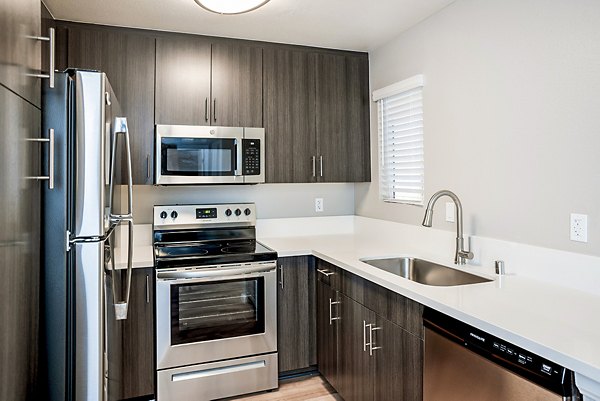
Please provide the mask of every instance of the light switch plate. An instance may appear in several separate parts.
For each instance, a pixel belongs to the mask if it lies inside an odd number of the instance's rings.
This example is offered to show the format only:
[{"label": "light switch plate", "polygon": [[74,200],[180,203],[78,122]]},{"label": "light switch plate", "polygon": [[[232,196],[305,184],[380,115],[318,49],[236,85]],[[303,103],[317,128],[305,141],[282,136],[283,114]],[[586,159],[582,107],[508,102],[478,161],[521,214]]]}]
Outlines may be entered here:
[{"label": "light switch plate", "polygon": [[587,215],[581,214],[576,214],[574,213],[570,215],[570,240],[574,241],[587,243],[588,240],[587,235]]},{"label": "light switch plate", "polygon": [[452,202],[446,202],[446,216],[445,220],[448,222],[450,222],[454,223],[455,221],[455,204]]},{"label": "light switch plate", "polygon": [[323,212],[324,210],[324,202],[323,198],[315,198],[315,212]]}]

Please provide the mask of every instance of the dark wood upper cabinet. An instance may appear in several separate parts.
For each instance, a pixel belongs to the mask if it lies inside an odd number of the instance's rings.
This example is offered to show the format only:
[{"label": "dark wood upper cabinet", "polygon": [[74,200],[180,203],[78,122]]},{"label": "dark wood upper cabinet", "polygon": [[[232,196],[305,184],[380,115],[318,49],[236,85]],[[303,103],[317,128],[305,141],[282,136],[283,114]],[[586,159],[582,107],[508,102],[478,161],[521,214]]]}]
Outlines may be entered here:
[{"label": "dark wood upper cabinet", "polygon": [[311,307],[315,300],[315,286],[314,277],[314,263],[312,257],[307,256],[282,258],[278,260],[279,279],[278,288],[278,347],[279,372],[291,372],[306,369],[315,363],[315,350],[313,341],[315,324],[312,320],[316,318],[311,312]]},{"label": "dark wood upper cabinet", "polygon": [[220,126],[255,127],[263,127],[263,71],[262,48],[237,42],[220,42],[212,44],[212,108],[211,125]]},{"label": "dark wood upper cabinet", "polygon": [[338,54],[318,54],[316,61],[316,117],[318,181],[323,182],[354,182],[370,180],[369,114],[368,87],[368,57]]},{"label": "dark wood upper cabinet", "polygon": [[160,37],[156,39],[156,105],[155,120],[156,124],[197,125],[210,125],[211,105],[211,42],[194,37],[178,37]]},{"label": "dark wood upper cabinet", "polygon": [[157,124],[233,126],[263,127],[262,102],[262,48],[233,41],[227,41],[211,44],[210,39],[194,36],[174,36],[170,37],[158,37],[156,43],[156,111],[155,120]]},{"label": "dark wood upper cabinet", "polygon": [[307,52],[285,48],[273,47],[264,49],[264,124],[266,140],[266,181],[270,183],[314,182],[316,178],[316,171],[313,172],[313,159],[316,147],[314,103],[315,91],[315,55]]},{"label": "dark wood upper cabinet", "polygon": [[48,32],[40,32],[41,18],[40,2],[35,0],[3,0],[0,5],[0,83],[39,108],[41,104],[41,79],[30,75],[41,73],[41,60],[40,53],[42,48],[48,53],[48,42],[42,42],[29,38],[42,35],[47,36]]},{"label": "dark wood upper cabinet", "polygon": [[128,120],[132,152],[133,184],[152,184],[153,175],[154,123],[154,77],[155,43],[154,38],[134,31],[121,29],[112,29],[101,27],[96,28],[85,25],[68,25],[68,63],[69,67],[92,69],[105,72],[119,101],[123,114]]},{"label": "dark wood upper cabinet", "polygon": [[266,139],[266,183],[357,182],[370,181],[370,148],[368,55],[358,53],[190,35],[166,33],[57,21],[57,68],[88,68],[105,71],[128,119],[131,134],[134,184],[153,184],[154,124],[264,127]]},{"label": "dark wood upper cabinet", "polygon": [[[154,268],[149,268],[133,269],[128,319],[123,321],[122,331],[123,335],[122,368],[122,384],[123,398],[126,399],[147,396],[154,399],[155,391],[154,377],[155,373],[154,350]],[[122,272],[124,278],[126,272]]]}]

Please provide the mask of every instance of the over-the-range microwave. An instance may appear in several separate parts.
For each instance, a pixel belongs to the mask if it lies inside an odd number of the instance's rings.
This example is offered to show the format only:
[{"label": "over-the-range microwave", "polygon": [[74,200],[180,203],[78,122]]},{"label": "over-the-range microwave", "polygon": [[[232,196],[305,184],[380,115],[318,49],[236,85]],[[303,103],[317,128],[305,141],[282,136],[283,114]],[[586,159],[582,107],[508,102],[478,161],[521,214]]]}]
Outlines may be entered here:
[{"label": "over-the-range microwave", "polygon": [[164,125],[156,125],[155,146],[155,184],[162,185],[231,184],[248,184],[263,183],[265,179],[265,133],[264,128]]}]

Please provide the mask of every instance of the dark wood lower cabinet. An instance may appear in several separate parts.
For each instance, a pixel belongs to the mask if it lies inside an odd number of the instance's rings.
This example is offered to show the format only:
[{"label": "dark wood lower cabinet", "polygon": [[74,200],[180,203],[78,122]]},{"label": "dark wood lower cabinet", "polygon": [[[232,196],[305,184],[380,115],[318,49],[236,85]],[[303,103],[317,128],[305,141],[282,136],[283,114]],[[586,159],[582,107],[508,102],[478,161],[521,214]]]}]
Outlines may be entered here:
[{"label": "dark wood lower cabinet", "polygon": [[134,269],[132,275],[132,283],[128,316],[123,325],[122,376],[123,399],[127,399],[155,395],[154,332],[154,268],[144,268],[142,269]]},{"label": "dark wood lower cabinet", "polygon": [[346,401],[368,401],[373,400],[374,374],[374,368],[367,344],[368,340],[368,325],[375,321],[375,313],[344,295],[341,295],[339,307],[341,314],[339,338],[339,356],[338,369],[339,385],[337,390]]},{"label": "dark wood lower cabinet", "polygon": [[314,261],[312,257],[306,256],[297,257],[279,258],[278,263],[278,272],[279,276],[278,291],[278,340],[279,372],[291,372],[309,368],[316,363],[315,332],[314,313],[310,313],[314,307],[315,300],[314,273]]},{"label": "dark wood lower cabinet", "polygon": [[376,320],[377,330],[373,332],[374,347],[382,347],[373,351],[374,371],[373,379],[374,395],[374,401],[422,401],[423,345],[423,340],[409,333],[397,325],[377,315]]},{"label": "dark wood lower cabinet", "polygon": [[[317,282],[317,322],[318,364],[320,372],[346,401],[422,401],[423,340],[419,334],[423,331],[417,327],[417,320],[422,327],[421,305],[407,307],[412,301],[394,293],[397,297],[392,297],[384,291],[376,291],[375,284],[321,261],[317,261],[317,268],[322,271]],[[390,320],[388,316],[406,325],[406,329]],[[333,284],[338,290],[332,289]]]},{"label": "dark wood lower cabinet", "polygon": [[338,373],[338,335],[340,319],[337,319],[339,310],[338,304],[330,305],[330,302],[337,302],[339,294],[328,285],[319,280],[317,284],[317,358],[319,370],[323,377],[335,388],[339,388]]}]

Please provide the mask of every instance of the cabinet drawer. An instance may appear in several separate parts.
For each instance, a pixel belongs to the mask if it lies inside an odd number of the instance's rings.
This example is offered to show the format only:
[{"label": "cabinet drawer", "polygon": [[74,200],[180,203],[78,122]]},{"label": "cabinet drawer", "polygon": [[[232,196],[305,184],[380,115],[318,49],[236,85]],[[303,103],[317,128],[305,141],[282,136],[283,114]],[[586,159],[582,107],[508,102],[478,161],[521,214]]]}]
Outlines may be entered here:
[{"label": "cabinet drawer", "polygon": [[342,290],[342,278],[343,270],[335,265],[331,264],[320,259],[317,259],[316,264],[316,268],[318,280],[330,286],[335,290]]}]

